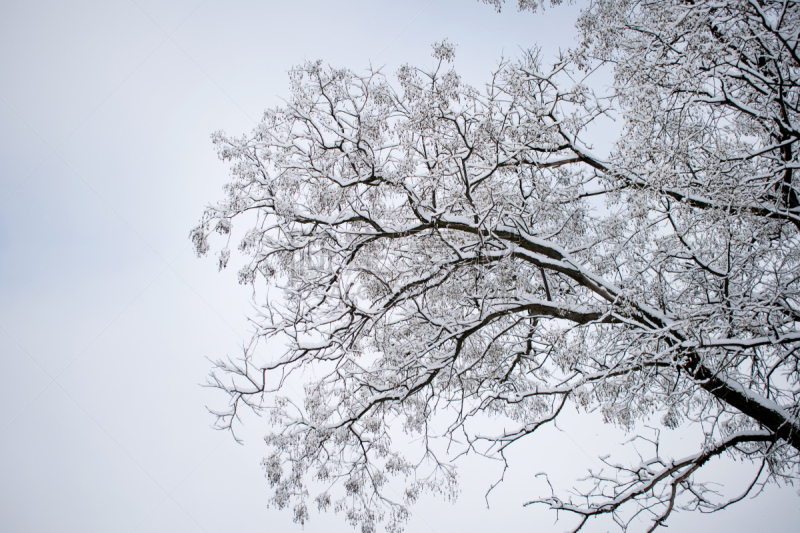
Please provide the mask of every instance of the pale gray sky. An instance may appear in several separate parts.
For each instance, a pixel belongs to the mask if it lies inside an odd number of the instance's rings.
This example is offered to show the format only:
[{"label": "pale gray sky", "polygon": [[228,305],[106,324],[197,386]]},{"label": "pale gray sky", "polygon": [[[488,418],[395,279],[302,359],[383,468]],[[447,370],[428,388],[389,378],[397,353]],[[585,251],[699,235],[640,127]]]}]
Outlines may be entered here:
[{"label": "pale gray sky", "polygon": [[[216,157],[208,136],[218,128],[237,135],[250,130],[265,108],[279,105],[288,92],[287,69],[309,58],[359,70],[372,63],[391,75],[402,63],[431,66],[430,44],[448,37],[457,46],[456,67],[467,82],[480,86],[501,56],[538,44],[547,56],[573,44],[576,7],[562,7],[534,15],[517,13],[512,4],[500,15],[474,0],[207,1],[193,0],[1,1],[0,6],[0,357],[0,532],[162,532],[301,531],[288,514],[265,508],[269,488],[258,463],[265,453],[263,421],[251,416],[244,431],[245,447],[211,428],[205,405],[225,400],[201,386],[210,367],[205,357],[234,356],[247,333],[250,291],[236,284],[235,267],[219,275],[214,259],[196,260],[188,246],[188,234],[207,203],[218,198],[228,170]],[[429,497],[414,509],[409,532],[563,531],[567,522],[552,525],[556,515],[520,504],[542,494],[532,475],[546,469],[559,469],[563,486],[595,464],[592,458],[612,450],[625,435],[586,417],[568,421],[570,434],[553,430],[512,451],[515,468],[485,506],[483,494],[498,473],[497,465],[469,460],[462,470],[463,492],[456,506]],[[795,531],[800,518],[796,488],[771,489],[762,497],[715,516],[679,515],[669,521],[680,530],[730,531]],[[339,516],[312,514],[306,532],[352,531]],[[720,462],[720,478],[736,480],[726,465]],[[601,523],[587,528],[590,533],[607,531]]]}]

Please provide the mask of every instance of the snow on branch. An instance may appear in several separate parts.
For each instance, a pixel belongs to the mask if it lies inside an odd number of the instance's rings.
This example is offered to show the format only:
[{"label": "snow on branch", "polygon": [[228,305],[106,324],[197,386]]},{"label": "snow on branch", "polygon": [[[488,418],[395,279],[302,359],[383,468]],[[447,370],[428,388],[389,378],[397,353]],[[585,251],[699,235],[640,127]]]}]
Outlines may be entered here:
[{"label": "snow on branch", "polygon": [[[501,64],[484,89],[467,86],[451,65],[455,48],[446,42],[433,47],[438,66],[431,72],[404,65],[393,80],[378,71],[363,75],[310,61],[290,72],[292,93],[285,106],[267,111],[258,127],[247,136],[213,135],[219,155],[232,166],[223,200],[209,208],[191,237],[200,256],[239,230],[240,282],[270,290],[243,360],[219,362],[209,384],[229,393],[230,405],[214,411],[220,428],[233,429],[244,407],[268,414],[270,455],[263,463],[278,507],[293,505],[297,522],[308,520],[307,503],[340,512],[369,532],[384,518],[390,529],[401,527],[409,506],[425,490],[457,494],[453,456],[470,453],[506,460],[507,446],[535,446],[537,429],[556,422],[570,403],[642,438],[641,424],[655,420],[668,429],[697,423],[706,435],[696,453],[680,460],[659,456],[632,466],[605,464],[613,473],[590,473],[591,488],[573,503],[551,497],[534,501],[578,517],[577,532],[592,516],[611,514],[623,529],[640,513],[650,515],[652,529],[664,524],[674,508],[718,511],[737,499],[712,503],[710,488],[694,478],[709,459],[727,454],[763,465],[751,486],[798,477],[800,441],[800,202],[797,183],[800,108],[799,7],[793,2],[684,2],[599,0],[586,9],[578,22],[583,43],[546,66],[535,50]],[[609,155],[596,155],[586,141],[598,119],[613,113],[625,126]],[[286,352],[262,364],[255,363],[254,346],[270,337],[285,344]],[[585,74],[602,65],[614,67],[615,84],[604,93]],[[304,378],[304,399],[286,397],[287,381]],[[388,478],[406,479],[406,491],[398,498],[387,492]],[[399,445],[404,433],[417,441],[414,449]],[[230,250],[220,249],[220,268],[229,263]]]}]

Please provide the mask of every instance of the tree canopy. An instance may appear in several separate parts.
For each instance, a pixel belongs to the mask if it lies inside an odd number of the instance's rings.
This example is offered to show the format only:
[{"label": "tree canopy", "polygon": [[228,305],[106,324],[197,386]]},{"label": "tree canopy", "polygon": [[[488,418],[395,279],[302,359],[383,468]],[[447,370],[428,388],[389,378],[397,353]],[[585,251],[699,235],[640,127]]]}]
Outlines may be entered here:
[{"label": "tree canopy", "polygon": [[[270,109],[252,133],[241,137],[213,134],[220,157],[233,165],[224,200],[208,208],[191,237],[200,256],[211,250],[213,233],[230,235],[234,221],[249,224],[237,248],[250,259],[239,273],[240,282],[271,288],[253,340],[277,336],[287,351],[264,366],[255,363],[250,345],[241,360],[219,361],[210,383],[230,393],[229,407],[216,411],[218,426],[232,428],[243,407],[269,412],[273,428],[264,465],[278,507],[292,507],[298,522],[308,520],[308,505],[339,511],[366,532],[385,519],[388,529],[399,528],[421,490],[455,491],[455,468],[435,442],[442,439],[454,452],[503,457],[508,445],[537,446],[536,431],[573,405],[657,443],[641,423],[654,420],[669,428],[696,423],[705,434],[694,454],[680,459],[658,455],[627,466],[609,460],[569,497],[558,491],[533,501],[574,516],[575,532],[593,516],[611,514],[621,527],[640,515],[652,530],[664,524],[674,509],[717,512],[769,482],[791,481],[800,475],[800,329],[800,205],[796,178],[800,116],[800,10],[793,0],[595,0],[579,16],[579,45],[549,61],[533,49],[502,63],[483,89],[467,86],[450,66],[455,50],[447,41],[434,45],[435,71],[402,66],[393,83],[380,72],[358,73],[310,61],[290,71],[291,97],[283,107]],[[721,498],[696,474],[710,459],[725,453],[760,465],[746,492],[733,500]],[[273,370],[285,375],[311,366],[316,370],[302,404],[289,401],[267,377]],[[623,128],[608,155],[595,154],[585,139],[603,115],[616,116]],[[395,446],[393,436],[400,430],[422,436],[416,456]],[[608,91],[592,86],[591,71],[613,67],[614,83]],[[408,481],[401,502],[385,493],[391,475]],[[221,244],[220,268],[228,264],[229,248]],[[520,9],[535,9],[539,2],[520,0]],[[500,419],[505,430],[490,432]]]}]

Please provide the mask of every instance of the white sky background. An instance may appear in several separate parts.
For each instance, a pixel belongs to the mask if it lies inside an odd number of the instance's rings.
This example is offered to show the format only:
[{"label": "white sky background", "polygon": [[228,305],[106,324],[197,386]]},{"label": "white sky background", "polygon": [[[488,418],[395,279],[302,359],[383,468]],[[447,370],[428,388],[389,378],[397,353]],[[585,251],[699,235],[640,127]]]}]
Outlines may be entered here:
[{"label": "white sky background", "polygon": [[[245,446],[237,446],[228,434],[212,431],[205,406],[225,401],[214,391],[199,387],[211,366],[204,357],[235,356],[248,333],[249,289],[237,285],[235,264],[219,275],[214,258],[195,259],[187,237],[206,204],[221,197],[228,170],[217,158],[208,136],[219,128],[235,136],[249,131],[263,111],[289,96],[287,69],[309,58],[359,70],[372,63],[392,75],[402,63],[433,66],[430,44],[445,38],[456,44],[456,67],[466,82],[481,86],[501,55],[539,44],[547,57],[574,43],[576,7],[561,7],[537,14],[517,13],[512,0],[501,15],[475,0],[205,1],[189,0],[0,1],[0,448],[0,532],[212,532],[300,531],[290,513],[265,508],[270,490],[258,463],[265,454],[264,422],[251,415],[244,430]],[[532,478],[540,470],[561,470],[560,487],[595,465],[596,456],[612,451],[625,436],[589,417],[572,418],[563,427],[569,434],[551,430],[520,445],[512,452],[512,470],[491,497],[488,511],[482,495],[500,471],[494,463],[468,461],[462,469],[463,492],[455,506],[430,497],[414,508],[408,532],[563,531],[568,525],[542,508],[522,508],[521,503],[545,494],[546,487]],[[797,488],[770,488],[764,496],[716,516],[677,515],[668,522],[679,530],[734,531],[796,531],[800,516]],[[353,531],[340,516],[312,513],[305,532]],[[719,479],[742,481],[728,463],[718,462]],[[671,436],[676,452],[691,430],[679,429]],[[600,523],[587,527],[590,533],[608,530]]]}]

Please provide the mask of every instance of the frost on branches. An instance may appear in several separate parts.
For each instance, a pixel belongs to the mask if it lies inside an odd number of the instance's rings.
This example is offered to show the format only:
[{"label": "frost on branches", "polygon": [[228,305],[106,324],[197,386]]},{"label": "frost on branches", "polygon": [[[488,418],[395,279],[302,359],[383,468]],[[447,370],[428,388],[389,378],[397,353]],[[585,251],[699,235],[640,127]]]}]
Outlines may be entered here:
[{"label": "frost on branches", "polygon": [[[547,67],[534,50],[502,65],[482,91],[465,85],[450,67],[455,48],[446,42],[433,47],[439,66],[433,73],[403,66],[391,84],[379,71],[363,75],[308,63],[291,71],[292,95],[287,106],[268,111],[254,133],[241,138],[213,135],[220,156],[233,165],[226,198],[208,210],[192,235],[198,254],[206,254],[213,232],[230,235],[235,220],[251,225],[238,246],[250,261],[239,273],[239,281],[272,288],[253,342],[275,336],[287,345],[284,355],[260,367],[248,349],[241,361],[220,361],[210,383],[230,393],[231,404],[216,413],[218,426],[230,429],[244,407],[269,412],[273,427],[264,466],[278,507],[290,507],[302,524],[313,507],[338,510],[364,531],[373,531],[381,520],[396,530],[422,490],[456,494],[452,455],[470,453],[503,458],[507,447],[522,440],[535,448],[537,429],[554,421],[567,405],[601,413],[605,420],[638,434],[644,422],[658,420],[666,427],[699,424],[706,438],[685,458],[662,457],[648,430],[654,456],[633,465],[607,464],[569,492],[533,501],[573,516],[575,532],[593,516],[611,514],[622,528],[638,515],[655,530],[677,508],[711,513],[758,491],[767,482],[787,482],[799,476],[800,206],[798,182],[800,11],[796,2],[599,0],[578,21],[582,44]],[[759,467],[746,492],[732,501],[720,497],[694,473],[714,457],[726,454],[754,462]],[[625,122],[609,157],[598,156],[582,140],[599,116],[610,113]],[[287,399],[269,377],[311,368],[302,405]],[[613,93],[596,97],[585,74],[602,64],[614,65]],[[418,449],[397,450],[392,438],[404,431],[417,437]],[[402,498],[386,488],[391,476],[407,484]],[[231,256],[226,246],[219,255],[222,268]]]}]

